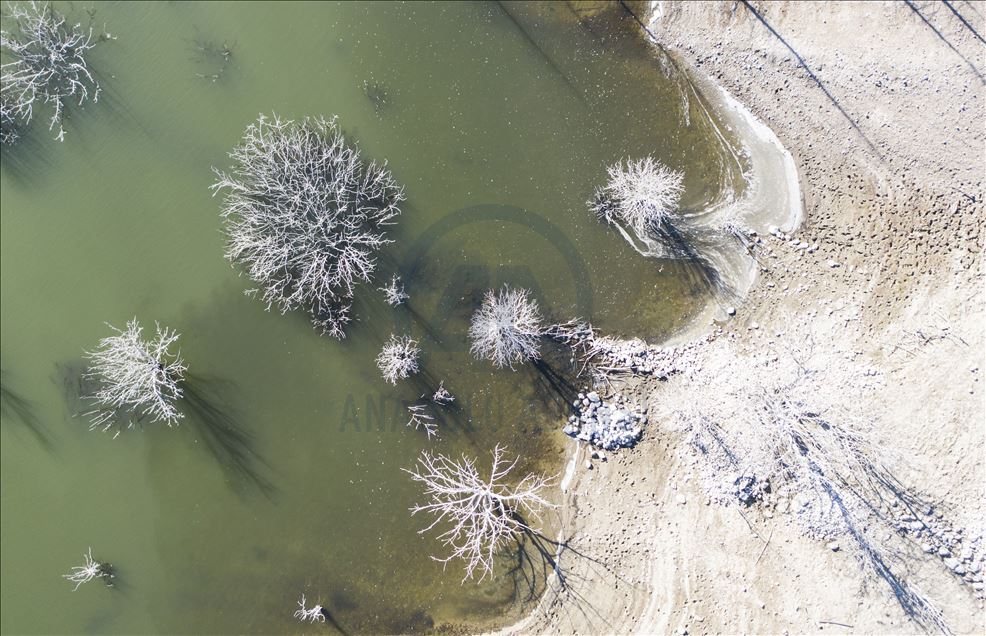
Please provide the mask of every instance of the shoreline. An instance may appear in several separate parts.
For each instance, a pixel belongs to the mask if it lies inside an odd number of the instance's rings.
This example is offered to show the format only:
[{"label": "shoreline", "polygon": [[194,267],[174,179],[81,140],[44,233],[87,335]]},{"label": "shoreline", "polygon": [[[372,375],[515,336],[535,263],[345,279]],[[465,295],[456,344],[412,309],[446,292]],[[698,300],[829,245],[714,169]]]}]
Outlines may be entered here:
[{"label": "shoreline", "polygon": [[[873,401],[887,415],[873,436],[901,457],[901,477],[934,497],[969,537],[982,537],[984,462],[983,402],[977,374],[983,365],[982,238],[976,219],[983,216],[981,129],[948,124],[983,121],[984,85],[960,58],[961,52],[980,51],[973,35],[947,13],[926,16],[936,34],[904,5],[828,5],[815,3],[729,4],[660,2],[642,17],[661,45],[689,66],[690,74],[720,88],[722,115],[731,101],[763,125],[787,153],[783,173],[797,177],[802,224],[764,237],[765,266],[734,317],[721,323],[724,336],[740,350],[787,342],[790,316],[809,315],[812,328],[853,348],[891,380]],[[884,633],[921,632],[883,588],[848,558],[803,535],[781,509],[750,511],[712,504],[702,491],[682,436],[651,418],[642,443],[594,463],[594,470],[579,470],[577,449],[568,463],[562,531],[573,549],[593,559],[561,555],[569,586],[549,589],[525,618],[497,633],[555,633],[857,631]],[[966,573],[964,582],[918,549],[907,579],[936,593],[945,620],[956,633],[983,630],[982,575]],[[899,340],[939,314],[949,319],[943,333],[958,334],[958,340],[914,348],[913,356],[900,353]],[[668,388],[652,378],[631,378],[621,390],[654,407]],[[831,43],[831,28],[862,29],[860,38]],[[692,327],[708,332],[704,319]]]}]

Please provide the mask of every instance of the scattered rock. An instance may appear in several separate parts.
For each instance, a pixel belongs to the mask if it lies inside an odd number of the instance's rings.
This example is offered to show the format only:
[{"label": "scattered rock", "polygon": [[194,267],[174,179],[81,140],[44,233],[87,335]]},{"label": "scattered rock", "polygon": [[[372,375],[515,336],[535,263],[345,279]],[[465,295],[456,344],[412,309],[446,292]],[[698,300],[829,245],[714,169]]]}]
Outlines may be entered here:
[{"label": "scattered rock", "polygon": [[[587,442],[598,449],[613,450],[617,448],[634,446],[642,435],[642,426],[646,421],[646,417],[627,408],[619,408],[603,401],[595,391],[586,393],[586,398],[576,406],[577,412],[569,418],[569,424],[562,429],[565,434]],[[593,452],[593,458],[605,459],[602,453]],[[616,402],[622,404],[622,396],[615,396]]]},{"label": "scattered rock", "polygon": [[832,541],[826,544],[826,545],[830,550],[834,552],[838,552],[840,550],[840,546],[838,542],[836,541]]}]

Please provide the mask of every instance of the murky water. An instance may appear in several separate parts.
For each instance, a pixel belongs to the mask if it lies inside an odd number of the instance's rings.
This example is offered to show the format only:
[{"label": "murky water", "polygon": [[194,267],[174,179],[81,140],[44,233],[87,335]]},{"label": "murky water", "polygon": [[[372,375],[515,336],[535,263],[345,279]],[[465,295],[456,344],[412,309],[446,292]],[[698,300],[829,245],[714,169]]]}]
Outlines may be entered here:
[{"label": "murky water", "polygon": [[[0,437],[2,513],[2,630],[7,633],[210,633],[298,631],[291,616],[300,593],[320,601],[346,633],[423,631],[449,623],[473,628],[512,620],[544,580],[539,570],[533,590],[508,557],[493,582],[460,584],[462,569],[430,560],[442,547],[417,533],[426,520],[408,516],[419,490],[402,472],[423,448],[485,456],[497,441],[522,455],[522,469],[560,470],[563,453],[558,405],[532,368],[500,372],[468,358],[466,324],[484,289],[507,282],[532,288],[551,317],[584,316],[606,331],[663,339],[707,301],[672,263],[641,259],[616,233],[598,224],[584,205],[610,162],[650,152],[686,174],[686,205],[696,209],[722,199],[738,186],[735,168],[675,70],[623,30],[578,23],[564,3],[502,7],[496,3],[398,4],[123,3],[97,6],[96,19],[120,39],[100,45],[91,59],[106,90],[100,102],[72,115],[64,145],[39,134],[17,154],[3,156],[0,247],[3,388],[28,402],[29,416],[5,412]],[[391,311],[370,286],[361,289],[357,322],[344,343],[317,336],[303,315],[276,315],[241,293],[250,284],[224,261],[217,200],[210,197],[211,166],[227,166],[225,154],[259,113],[275,111],[284,118],[333,113],[369,157],[386,158],[409,198],[379,276],[403,271],[412,297],[409,310]],[[81,352],[133,316],[179,329],[183,355],[221,417],[111,436],[90,431],[76,413]],[[408,328],[420,337],[425,353],[425,376],[392,388],[381,379],[372,359],[390,332]],[[443,378],[461,407],[447,413],[437,442],[406,427],[402,403]],[[91,582],[76,591],[61,577],[88,548],[118,568],[118,589]],[[198,48],[229,46],[233,55],[216,82],[222,60]]]}]

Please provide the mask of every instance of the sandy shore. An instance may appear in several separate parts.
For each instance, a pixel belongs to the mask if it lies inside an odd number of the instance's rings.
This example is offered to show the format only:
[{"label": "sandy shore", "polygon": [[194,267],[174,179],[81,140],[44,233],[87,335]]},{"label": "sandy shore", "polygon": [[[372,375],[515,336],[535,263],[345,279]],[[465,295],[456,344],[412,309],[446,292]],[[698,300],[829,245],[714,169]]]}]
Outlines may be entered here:
[{"label": "sandy shore", "polygon": [[[927,497],[968,543],[983,534],[984,504],[984,312],[982,259],[984,206],[984,43],[986,4],[980,2],[760,3],[658,3],[640,15],[658,41],[698,74],[719,84],[772,130],[792,156],[800,181],[805,220],[793,236],[765,237],[761,270],[747,300],[718,336],[744,352],[794,341],[813,329],[821,345],[851,351],[887,380],[866,406],[878,414],[873,442],[893,458],[894,475]],[[744,507],[716,505],[703,489],[694,452],[673,425],[652,416],[642,444],[588,465],[583,451],[569,476],[562,515],[567,549],[560,557],[567,584],[548,593],[529,618],[505,631],[528,633],[915,633],[927,630],[909,619],[887,585],[848,552],[808,538],[782,506]],[[892,572],[926,591],[955,633],[981,633],[985,630],[980,556],[960,573],[902,532],[903,548]],[[676,386],[651,378],[634,378],[622,390],[658,412]]]}]

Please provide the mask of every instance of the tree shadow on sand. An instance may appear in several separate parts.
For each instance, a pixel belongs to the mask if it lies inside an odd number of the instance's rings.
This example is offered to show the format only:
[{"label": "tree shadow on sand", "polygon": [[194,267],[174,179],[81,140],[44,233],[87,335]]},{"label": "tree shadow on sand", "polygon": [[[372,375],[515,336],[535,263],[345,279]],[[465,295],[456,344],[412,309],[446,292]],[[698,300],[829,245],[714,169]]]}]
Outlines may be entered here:
[{"label": "tree shadow on sand", "polygon": [[[572,538],[554,540],[537,531],[529,528],[517,536],[507,555],[513,563],[506,573],[513,583],[511,601],[517,603],[529,603],[537,600],[540,594],[553,596],[555,600],[565,599],[560,606],[566,613],[573,612],[580,614],[585,623],[594,626],[593,631],[601,634],[613,631],[605,617],[582,591],[593,580],[608,578],[615,584],[632,585],[629,581],[620,577],[600,560],[580,550],[573,545]],[[574,568],[573,558],[577,560],[581,568]],[[517,516],[523,522],[523,517]]]}]

